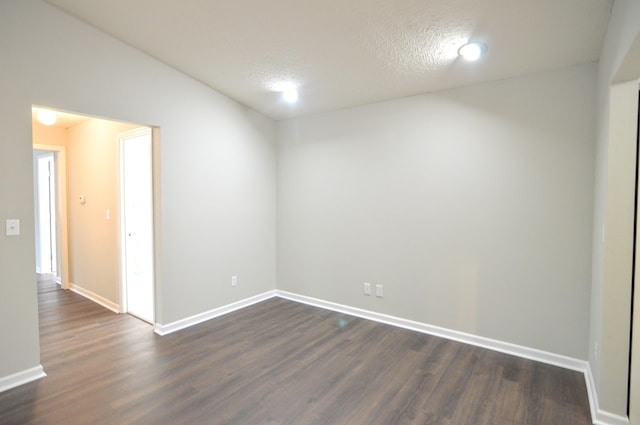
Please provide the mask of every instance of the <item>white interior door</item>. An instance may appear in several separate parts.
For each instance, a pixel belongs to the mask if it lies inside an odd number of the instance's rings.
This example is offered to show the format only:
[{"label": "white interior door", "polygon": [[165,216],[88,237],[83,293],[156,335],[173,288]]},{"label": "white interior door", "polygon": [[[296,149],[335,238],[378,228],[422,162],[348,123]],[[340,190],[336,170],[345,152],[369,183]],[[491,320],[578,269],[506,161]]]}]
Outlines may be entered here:
[{"label": "white interior door", "polygon": [[56,227],[56,203],[55,165],[54,154],[50,152],[42,152],[38,151],[35,153],[36,209],[36,272],[44,274],[57,274],[57,250]]},{"label": "white interior door", "polygon": [[121,211],[123,286],[125,311],[152,324],[154,317],[154,283],[153,234],[152,157],[151,129],[145,128],[126,133],[120,136],[121,158]]}]

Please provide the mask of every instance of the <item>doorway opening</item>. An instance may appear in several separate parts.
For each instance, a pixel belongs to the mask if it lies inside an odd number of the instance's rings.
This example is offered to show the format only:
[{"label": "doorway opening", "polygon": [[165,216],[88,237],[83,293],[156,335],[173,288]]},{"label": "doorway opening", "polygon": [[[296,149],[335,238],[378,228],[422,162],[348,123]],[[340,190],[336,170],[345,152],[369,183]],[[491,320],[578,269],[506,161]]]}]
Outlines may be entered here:
[{"label": "doorway opening", "polygon": [[56,214],[55,155],[53,152],[41,151],[34,151],[34,157],[35,163],[34,169],[36,173],[36,204],[35,204],[37,219],[36,224],[36,237],[38,241],[37,245],[38,249],[36,253],[36,269],[39,274],[51,274],[57,277],[57,235]]},{"label": "doorway opening", "polygon": [[[153,325],[155,317],[154,234],[153,142],[154,134],[151,128],[133,124],[56,111],[57,119],[53,124],[43,125],[36,117],[42,108],[33,107],[34,197],[36,203],[36,259],[38,276],[55,276],[56,289],[69,289],[116,313],[128,313]],[[145,278],[145,291],[137,290],[141,277]],[[146,215],[142,218],[141,206],[144,200]]]},{"label": "doorway opening", "polygon": [[58,231],[59,214],[58,209],[56,152],[48,150],[34,150],[33,158],[34,162],[34,192],[36,252],[36,266],[38,293],[46,292],[59,289],[62,282],[58,261],[59,243],[60,238]]}]

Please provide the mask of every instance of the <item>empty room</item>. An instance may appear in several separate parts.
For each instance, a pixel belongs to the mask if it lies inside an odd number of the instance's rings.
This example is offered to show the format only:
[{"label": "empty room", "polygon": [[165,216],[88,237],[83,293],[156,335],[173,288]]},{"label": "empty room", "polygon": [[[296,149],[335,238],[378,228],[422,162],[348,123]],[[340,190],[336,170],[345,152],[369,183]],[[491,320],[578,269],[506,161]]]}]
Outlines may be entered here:
[{"label": "empty room", "polygon": [[0,309],[0,424],[475,424],[510,425],[569,424],[640,425],[640,292],[636,286],[639,85],[640,77],[640,0],[338,0],[313,1],[1,0],[0,5]]}]

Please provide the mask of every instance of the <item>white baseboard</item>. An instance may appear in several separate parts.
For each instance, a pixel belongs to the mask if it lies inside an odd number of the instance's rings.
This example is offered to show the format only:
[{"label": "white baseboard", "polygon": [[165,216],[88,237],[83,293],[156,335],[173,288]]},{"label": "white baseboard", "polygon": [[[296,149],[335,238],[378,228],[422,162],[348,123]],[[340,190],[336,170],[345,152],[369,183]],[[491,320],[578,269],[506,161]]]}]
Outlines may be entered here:
[{"label": "white baseboard", "polygon": [[624,417],[617,415],[598,409],[595,417],[592,417],[594,425],[629,425],[630,423],[628,417]]},{"label": "white baseboard", "polygon": [[6,376],[0,378],[0,392],[6,391],[8,390],[35,380],[40,379],[46,376],[44,372],[43,368],[40,364],[39,366]]},{"label": "white baseboard", "polygon": [[164,325],[156,323],[154,331],[160,335],[166,335],[249,306],[271,298],[277,297],[324,309],[338,312],[385,324],[484,348],[580,372],[584,373],[592,417],[594,425],[629,425],[628,418],[604,411],[599,408],[598,396],[592,373],[588,362],[566,356],[462,332],[361,309],[327,301],[280,290],[273,290],[262,294]]},{"label": "white baseboard", "polygon": [[69,283],[69,289],[74,292],[112,311],[116,313],[120,313],[120,308],[119,304],[113,302],[91,291],[81,287],[73,283]]},{"label": "white baseboard", "polygon": [[288,292],[276,289],[276,296],[293,301],[366,319],[451,340],[460,342],[556,366],[584,373],[591,411],[592,420],[595,425],[629,425],[628,418],[604,411],[599,408],[597,392],[589,364],[587,361],[577,359],[553,353],[470,334],[387,315]]},{"label": "white baseboard", "polygon": [[275,297],[275,289],[264,293],[217,308],[180,320],[163,325],[164,324],[155,323],[154,331],[159,335],[163,336],[177,331],[206,321],[232,312],[269,299]]},{"label": "white baseboard", "polygon": [[276,295],[282,298],[322,308],[347,314],[382,323],[398,327],[444,338],[504,353],[553,365],[580,372],[584,372],[587,366],[587,362],[569,357],[540,350],[501,341],[418,322],[348,306],[283,291],[277,290]]},{"label": "white baseboard", "polygon": [[599,404],[599,400],[594,378],[589,364],[588,363],[585,372],[585,379],[591,410],[592,419],[594,425],[629,425],[629,421],[628,417],[625,417],[608,412],[600,409]]}]

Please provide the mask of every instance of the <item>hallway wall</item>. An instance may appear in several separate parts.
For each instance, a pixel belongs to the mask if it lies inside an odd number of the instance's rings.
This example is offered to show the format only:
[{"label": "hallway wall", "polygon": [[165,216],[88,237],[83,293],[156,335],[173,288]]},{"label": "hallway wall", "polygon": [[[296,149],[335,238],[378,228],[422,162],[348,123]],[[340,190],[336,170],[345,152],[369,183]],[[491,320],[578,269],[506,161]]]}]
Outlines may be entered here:
[{"label": "hallway wall", "polygon": [[[119,133],[139,127],[135,125],[98,119],[91,119],[68,129],[68,155],[67,172],[68,192],[69,252],[70,282],[74,285],[106,299],[116,305],[120,304],[119,198],[119,146],[117,138]],[[81,204],[79,200],[80,196],[84,197],[85,203]],[[110,219],[105,215],[109,209]]]}]

